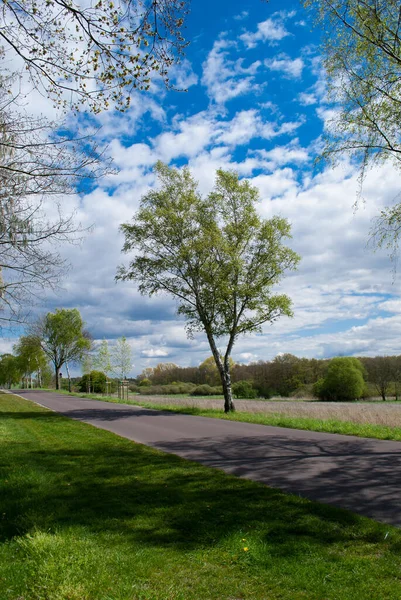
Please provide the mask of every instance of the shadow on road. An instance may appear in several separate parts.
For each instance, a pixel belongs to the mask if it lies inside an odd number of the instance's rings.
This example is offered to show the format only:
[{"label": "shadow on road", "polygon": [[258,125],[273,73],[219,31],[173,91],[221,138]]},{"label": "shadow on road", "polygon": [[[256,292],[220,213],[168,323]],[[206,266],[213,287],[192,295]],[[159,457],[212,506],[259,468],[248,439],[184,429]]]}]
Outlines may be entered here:
[{"label": "shadow on road", "polygon": [[304,432],[306,439],[294,439],[278,434],[240,439],[236,437],[192,439],[184,439],[174,442],[157,442],[156,447],[164,451],[176,454],[214,468],[222,469],[232,474],[266,483],[271,486],[329,504],[340,506],[385,522],[401,525],[401,445],[383,443],[365,439],[345,441],[337,441],[334,435],[331,439],[318,441],[308,438],[308,432]]}]

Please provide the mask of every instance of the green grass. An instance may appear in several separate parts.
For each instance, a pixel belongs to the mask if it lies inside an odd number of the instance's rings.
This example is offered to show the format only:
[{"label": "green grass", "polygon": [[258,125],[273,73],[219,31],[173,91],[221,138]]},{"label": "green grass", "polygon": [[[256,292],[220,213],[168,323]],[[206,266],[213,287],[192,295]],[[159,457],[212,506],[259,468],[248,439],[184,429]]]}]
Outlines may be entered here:
[{"label": "green grass", "polygon": [[300,600],[399,599],[401,595],[401,531],[348,512],[314,503],[159,452],[82,423],[70,420],[15,396],[0,395],[0,600]]}]

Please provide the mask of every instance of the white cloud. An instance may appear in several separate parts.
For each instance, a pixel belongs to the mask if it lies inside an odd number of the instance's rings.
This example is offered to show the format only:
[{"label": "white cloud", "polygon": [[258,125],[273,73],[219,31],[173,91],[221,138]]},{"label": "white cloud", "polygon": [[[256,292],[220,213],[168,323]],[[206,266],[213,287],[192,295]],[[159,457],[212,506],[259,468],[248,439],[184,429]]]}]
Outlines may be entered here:
[{"label": "white cloud", "polygon": [[170,354],[168,352],[162,349],[158,348],[152,348],[150,349],[141,351],[141,355],[148,358],[153,358],[166,357]]},{"label": "white cloud", "polygon": [[307,149],[303,148],[299,145],[299,140],[296,138],[288,144],[283,146],[276,146],[269,151],[263,150],[257,151],[257,155],[262,159],[263,159],[265,168],[268,168],[273,171],[277,166],[281,166],[292,163],[299,164],[305,163],[310,160],[310,155]]},{"label": "white cloud", "polygon": [[317,95],[313,93],[309,93],[301,92],[298,97],[299,101],[301,105],[306,106],[312,105],[317,103],[318,101]]},{"label": "white cloud", "polygon": [[274,43],[291,34],[286,29],[282,20],[277,18],[269,18],[264,21],[257,24],[257,29],[254,33],[248,31],[241,35],[240,38],[248,48],[254,48],[260,42],[266,42]]},{"label": "white cloud", "polygon": [[264,61],[264,65],[271,71],[277,71],[282,73],[286,76],[290,78],[299,78],[302,74],[303,69],[305,65],[301,58],[291,59],[285,54],[280,54],[276,57],[267,59]]},{"label": "white cloud", "polygon": [[196,155],[206,146],[210,143],[215,133],[212,119],[204,113],[199,113],[179,123],[178,128],[179,132],[170,131],[160,134],[154,141],[154,146],[157,153],[161,160],[169,162],[173,157],[185,156],[190,157]]},{"label": "white cloud", "polygon": [[219,39],[214,44],[212,49],[203,65],[203,71],[202,84],[207,87],[208,96],[218,104],[223,104],[231,99],[257,89],[254,77],[258,69],[261,65],[261,61],[256,61],[247,67],[243,67],[243,58],[233,60],[229,58],[229,50],[235,46],[235,44],[225,39]]},{"label": "white cloud", "polygon": [[249,17],[249,11],[243,10],[242,12],[238,14],[233,17],[234,20],[241,21]]},{"label": "white cloud", "polygon": [[198,83],[198,76],[194,72],[191,64],[188,59],[184,59],[179,63],[175,65],[170,69],[169,76],[171,84],[175,87],[180,90],[185,90]]}]

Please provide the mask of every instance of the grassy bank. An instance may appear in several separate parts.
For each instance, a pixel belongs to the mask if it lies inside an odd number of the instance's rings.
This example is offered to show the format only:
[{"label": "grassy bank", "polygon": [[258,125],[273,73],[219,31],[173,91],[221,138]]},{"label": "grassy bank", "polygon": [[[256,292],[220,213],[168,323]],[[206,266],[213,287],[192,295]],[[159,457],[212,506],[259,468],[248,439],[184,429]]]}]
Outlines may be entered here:
[{"label": "grassy bank", "polygon": [[347,512],[314,503],[171,456],[131,442],[85,424],[69,420],[15,396],[0,395],[0,471],[2,492],[0,499],[0,599],[5,600],[234,600],[369,599],[400,599],[401,532]]}]

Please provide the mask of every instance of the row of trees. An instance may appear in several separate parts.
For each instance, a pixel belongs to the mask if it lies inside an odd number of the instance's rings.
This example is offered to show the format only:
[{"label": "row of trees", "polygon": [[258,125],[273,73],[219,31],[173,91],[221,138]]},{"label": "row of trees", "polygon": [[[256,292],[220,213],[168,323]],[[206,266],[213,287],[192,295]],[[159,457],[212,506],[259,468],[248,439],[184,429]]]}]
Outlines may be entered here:
[{"label": "row of trees", "polygon": [[[276,356],[272,361],[260,361],[246,365],[233,363],[231,369],[234,391],[238,382],[249,382],[258,395],[262,397],[270,397],[274,395],[287,396],[295,395],[304,396],[312,393],[314,384],[325,379],[330,365],[334,359],[315,359],[299,358],[289,353]],[[209,357],[197,367],[180,367],[172,363],[161,363],[154,367],[145,368],[137,380],[141,382],[145,381],[154,386],[169,385],[179,382],[200,385],[218,386],[220,382],[219,374],[214,363],[213,357]],[[379,356],[375,357],[360,357],[356,359],[363,367],[363,380],[370,385],[369,395],[378,395],[385,401],[389,394],[394,395],[398,399],[401,394],[401,356]],[[362,393],[367,393],[365,388]]]},{"label": "row of trees", "polygon": [[106,339],[102,342],[98,348],[94,348],[89,331],[85,328],[81,315],[77,309],[57,309],[54,313],[49,312],[31,325],[28,335],[22,336],[13,348],[14,355],[8,354],[2,356],[0,368],[0,384],[10,387],[23,379],[32,384],[32,377],[39,387],[49,382],[49,363],[53,367],[56,389],[60,389],[60,373],[62,366],[66,368],[69,385],[71,390],[70,365],[81,363],[84,374],[90,373],[94,369],[100,370],[106,378],[111,374],[124,380],[132,369],[132,350],[125,337],[119,338],[110,350]]}]

